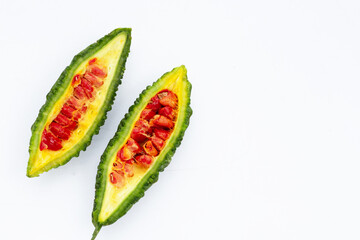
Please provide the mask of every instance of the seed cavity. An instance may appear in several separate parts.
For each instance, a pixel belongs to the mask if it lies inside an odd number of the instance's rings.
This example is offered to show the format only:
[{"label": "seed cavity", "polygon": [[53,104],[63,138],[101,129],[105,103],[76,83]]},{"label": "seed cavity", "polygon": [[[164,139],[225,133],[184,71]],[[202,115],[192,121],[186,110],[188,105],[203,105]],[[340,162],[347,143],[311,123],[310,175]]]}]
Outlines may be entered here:
[{"label": "seed cavity", "polygon": [[[39,147],[41,152],[46,149],[54,151],[62,150],[63,142],[69,140],[74,131],[81,132],[81,129],[78,129],[79,123],[86,112],[91,102],[94,101],[107,75],[105,68],[97,64],[97,59],[94,58],[89,61],[85,73],[81,74],[75,74],[72,80],[71,85],[73,89],[72,95],[66,100],[61,109],[59,114],[55,118],[55,119],[45,126],[41,138],[40,146]],[[112,176],[114,180],[117,176]]]},{"label": "seed cavity", "polygon": [[130,178],[134,176],[134,166],[145,168],[151,167],[156,157],[160,154],[167,142],[173,132],[178,112],[178,96],[168,89],[160,91],[151,98],[146,106],[142,111],[131,132],[130,137],[123,146],[120,147],[117,153],[116,159],[113,164],[112,169],[109,175],[110,182],[116,187],[120,187],[124,186],[126,178]]}]

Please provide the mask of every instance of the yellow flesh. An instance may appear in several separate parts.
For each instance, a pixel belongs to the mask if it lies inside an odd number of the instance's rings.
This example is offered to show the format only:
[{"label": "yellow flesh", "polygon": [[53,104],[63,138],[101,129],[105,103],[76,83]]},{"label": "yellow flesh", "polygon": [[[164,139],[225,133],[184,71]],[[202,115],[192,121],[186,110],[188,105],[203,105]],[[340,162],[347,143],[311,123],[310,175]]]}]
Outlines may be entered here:
[{"label": "yellow flesh", "polygon": [[[151,170],[158,158],[159,157],[155,157],[153,162],[150,168],[146,169],[138,166],[134,163],[134,176],[130,178],[125,177],[125,184],[123,187],[119,188],[107,181],[105,193],[103,197],[103,201],[101,210],[99,214],[98,221],[103,222],[112,214],[131,192],[135,189],[137,185],[141,180],[147,172]],[[164,89],[167,89],[175,93],[178,97],[178,104],[179,108],[178,113],[178,118],[181,111],[181,106],[183,106],[183,93],[184,95],[182,78],[186,72],[181,66],[173,73],[168,74],[165,85],[160,89],[153,94],[153,96],[158,92]],[[172,134],[166,142],[166,144],[164,148],[161,152],[159,156],[166,152],[168,143],[176,131],[176,129],[178,126],[179,119],[177,119]],[[114,154],[111,161],[111,164],[108,165],[108,174],[110,174],[112,170],[112,165],[116,160],[116,154]],[[141,112],[140,110],[136,119],[139,119]],[[124,139],[128,139],[130,136],[131,130],[128,136]],[[119,147],[118,151],[123,145],[124,145],[126,141]],[[133,128],[136,121],[135,120],[131,128]]]},{"label": "yellow flesh", "polygon": [[[34,157],[35,159],[29,174],[34,175],[42,169],[43,167],[52,162],[56,163],[57,160],[67,152],[82,139],[90,128],[103,104],[106,97],[108,88],[115,73],[116,67],[122,52],[126,39],[126,34],[120,34],[106,45],[105,47],[85,61],[77,68],[74,75],[84,73],[88,64],[88,61],[93,58],[98,58],[96,63],[103,67],[107,70],[107,76],[104,80],[104,83],[96,92],[95,100],[89,104],[86,112],[79,121],[79,125],[77,129],[73,131],[69,140],[63,142],[63,148],[58,151],[45,150],[40,151],[38,147]],[[73,94],[73,88],[70,83],[65,94],[56,102],[54,107],[48,116],[48,120],[45,126],[48,126],[59,113],[66,100]]]}]

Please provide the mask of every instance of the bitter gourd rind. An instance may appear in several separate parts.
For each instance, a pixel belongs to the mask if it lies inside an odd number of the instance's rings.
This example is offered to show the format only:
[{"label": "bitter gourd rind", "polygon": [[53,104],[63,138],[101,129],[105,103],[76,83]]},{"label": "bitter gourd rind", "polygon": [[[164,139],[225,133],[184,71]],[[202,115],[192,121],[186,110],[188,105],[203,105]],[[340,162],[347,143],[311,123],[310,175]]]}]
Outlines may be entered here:
[{"label": "bitter gourd rind", "polygon": [[[56,168],[67,163],[71,158],[79,156],[81,150],[85,150],[90,144],[93,136],[99,133],[100,128],[105,122],[107,112],[111,110],[116,94],[118,87],[121,83],[121,81],[125,68],[125,64],[130,50],[131,38],[131,28],[118,28],[113,31],[88,47],[75,56],[69,66],[66,67],[47,95],[45,104],[41,108],[37,118],[31,128],[32,134],[29,149],[30,156],[27,169],[27,177],[35,177],[42,173],[51,169]],[[49,164],[39,171],[35,173],[31,173],[31,168],[34,160],[32,157],[39,147],[42,131],[47,120],[49,114],[57,100],[65,93],[66,89],[71,83],[74,72],[80,64],[81,64],[94,54],[101,50],[109,42],[121,34],[125,34],[126,38],[114,75],[111,81],[103,106],[90,129],[83,138],[62,159],[54,164]]]},{"label": "bitter gourd rind", "polygon": [[[188,126],[190,117],[193,114],[190,105],[191,83],[187,80],[186,69],[183,65],[165,74],[151,86],[147,87],[136,100],[120,123],[114,137],[110,141],[102,156],[98,169],[96,180],[96,188],[93,212],[92,216],[95,229],[93,236],[94,239],[102,226],[111,224],[124,215],[140,198],[144,196],[144,192],[154,183],[158,180],[159,172],[163,171],[170,162],[173,155],[183,139],[184,133]],[[106,186],[109,182],[109,176],[108,167],[111,162],[112,157],[130,133],[131,129],[139,114],[151,97],[164,88],[170,75],[178,74],[178,81],[181,86],[181,95],[179,95],[179,113],[174,132],[170,138],[168,143],[154,163],[155,164],[144,176],[134,189],[108,218],[104,221],[99,221],[99,215],[102,207]]]}]

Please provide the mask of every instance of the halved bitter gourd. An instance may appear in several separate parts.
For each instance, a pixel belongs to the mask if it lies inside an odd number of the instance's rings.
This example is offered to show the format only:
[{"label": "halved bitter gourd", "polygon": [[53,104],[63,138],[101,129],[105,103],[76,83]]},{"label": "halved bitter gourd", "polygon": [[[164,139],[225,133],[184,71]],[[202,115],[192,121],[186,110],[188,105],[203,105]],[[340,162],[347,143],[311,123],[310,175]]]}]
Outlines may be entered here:
[{"label": "halved bitter gourd", "polygon": [[191,83],[187,80],[186,69],[183,65],[165,74],[151,86],[144,90],[121,122],[115,135],[111,140],[101,158],[97,174],[94,207],[92,215],[95,228],[93,238],[94,240],[102,226],[111,224],[126,213],[136,201],[143,197],[145,190],[157,181],[158,175],[169,163],[176,149],[180,144],[192,113],[190,103]]},{"label": "halved bitter gourd", "polygon": [[85,149],[90,143],[93,135],[98,133],[106,118],[106,114],[111,108],[113,102],[125,68],[125,64],[129,51],[131,40],[131,29],[125,28],[119,28],[94,43],[74,57],[71,63],[63,72],[47,96],[46,102],[42,107],[36,120],[32,127],[32,135],[29,150],[30,156],[27,169],[27,177],[33,177],[37,176],[43,172],[67,163],[73,157],[78,156],[80,151]]}]

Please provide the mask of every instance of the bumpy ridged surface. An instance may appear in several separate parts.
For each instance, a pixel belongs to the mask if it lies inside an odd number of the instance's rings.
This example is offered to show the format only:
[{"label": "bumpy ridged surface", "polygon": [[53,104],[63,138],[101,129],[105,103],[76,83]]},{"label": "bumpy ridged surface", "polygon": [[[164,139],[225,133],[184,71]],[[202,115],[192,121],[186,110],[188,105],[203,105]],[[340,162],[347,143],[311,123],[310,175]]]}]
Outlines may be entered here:
[{"label": "bumpy ridged surface", "polygon": [[126,41],[113,78],[107,94],[105,102],[103,104],[103,111],[98,114],[104,114],[97,123],[94,122],[95,126],[92,131],[89,131],[77,145],[77,148],[73,154],[65,158],[62,162],[50,167],[46,167],[36,175],[30,175],[29,173],[31,165],[31,161],[29,160],[27,171],[27,177],[34,177],[53,168],[56,168],[67,163],[69,161],[74,157],[78,157],[81,150],[85,151],[90,144],[93,136],[99,133],[100,128],[104,123],[107,117],[107,112],[111,110],[116,94],[117,89],[121,82],[125,68],[125,64],[130,51],[131,39],[131,28],[118,28],[113,31],[88,47],[75,56],[69,66],[64,70],[47,95],[45,104],[41,108],[37,118],[31,128],[32,134],[30,141],[29,152],[31,157],[33,151],[35,151],[39,146],[39,141],[35,141],[42,135],[42,130],[46,120],[56,101],[64,94],[67,87],[70,83],[74,74],[75,69],[90,56],[101,50],[106,44],[121,33],[126,33],[127,36]]},{"label": "bumpy ridged surface", "polygon": [[[154,183],[158,180],[159,172],[163,171],[168,165],[177,148],[181,144],[185,131],[189,124],[190,117],[192,114],[192,110],[190,107],[191,84],[188,82],[186,74],[184,76],[186,100],[181,107],[185,107],[184,115],[185,113],[184,119],[180,126],[180,131],[175,135],[171,137],[172,141],[169,141],[170,149],[166,154],[160,156],[156,161],[160,163],[149,171],[140,182],[137,186],[134,191],[131,192],[117,209],[105,222],[101,223],[98,220],[98,216],[101,210],[105,190],[108,179],[108,175],[107,171],[109,163],[111,160],[111,150],[123,136],[128,134],[129,127],[132,123],[134,116],[138,115],[140,109],[136,108],[139,103],[143,101],[149,91],[153,91],[154,89],[161,90],[162,86],[157,83],[170,72],[164,74],[161,78],[152,85],[147,87],[140,95],[129,109],[129,111],[121,121],[116,132],[114,137],[110,141],[101,158],[101,161],[99,165],[96,180],[96,188],[93,212],[92,216],[95,229],[93,236],[94,240],[102,226],[112,224],[125,214],[139,199],[143,197],[146,190]],[[178,68],[182,68],[186,70],[184,66]],[[181,119],[179,115],[177,119]]]}]

